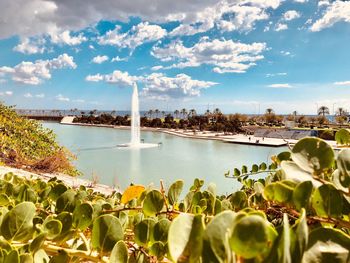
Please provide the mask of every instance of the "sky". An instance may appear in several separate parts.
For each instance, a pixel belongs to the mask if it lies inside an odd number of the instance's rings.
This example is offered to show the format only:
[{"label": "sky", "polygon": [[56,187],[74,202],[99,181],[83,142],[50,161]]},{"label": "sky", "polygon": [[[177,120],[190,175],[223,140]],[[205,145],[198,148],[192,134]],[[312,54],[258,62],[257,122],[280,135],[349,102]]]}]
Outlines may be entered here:
[{"label": "sky", "polygon": [[0,101],[18,108],[39,109],[70,109],[129,110],[133,83],[138,84],[141,110],[157,109],[167,111],[185,108],[196,109],[199,113],[218,108],[225,113],[237,112],[255,114],[264,112],[266,108],[273,108],[276,113],[287,114],[296,111],[301,114],[315,114],[318,107],[327,106],[332,114],[340,106],[350,111],[350,1],[276,0],[176,0],[153,1],[149,0],[1,0],[0,5]]}]

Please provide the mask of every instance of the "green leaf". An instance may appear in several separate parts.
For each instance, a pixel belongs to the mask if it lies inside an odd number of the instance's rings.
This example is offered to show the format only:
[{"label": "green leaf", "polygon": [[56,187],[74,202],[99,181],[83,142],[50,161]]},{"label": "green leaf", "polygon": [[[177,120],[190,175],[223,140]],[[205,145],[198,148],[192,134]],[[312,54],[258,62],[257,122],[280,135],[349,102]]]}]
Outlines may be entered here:
[{"label": "green leaf", "polygon": [[0,193],[0,206],[6,206],[10,203],[10,199],[9,198],[6,194],[2,193],[1,195]]},{"label": "green leaf", "polygon": [[253,164],[252,166],[251,173],[255,173],[258,172],[259,168],[260,167],[256,164]]},{"label": "green leaf", "polygon": [[70,262],[70,258],[68,254],[63,250],[59,250],[58,253],[59,254],[52,257],[51,258],[49,262],[50,263],[63,263]]},{"label": "green leaf", "polygon": [[35,215],[36,209],[35,205],[30,202],[24,202],[19,204],[9,211],[4,217],[1,226],[1,234],[8,240],[24,241],[30,239],[33,232],[33,219]]},{"label": "green leaf", "polygon": [[248,259],[256,257],[265,253],[269,250],[273,242],[277,235],[276,231],[270,226],[268,222],[258,215],[252,214],[254,215],[241,216],[238,218],[236,223],[235,223],[232,235],[230,239],[230,245],[232,250],[238,255],[244,258]]},{"label": "green leaf", "polygon": [[318,216],[325,217],[339,217],[342,213],[342,201],[343,201],[341,193],[332,185],[330,184],[324,184],[322,185],[316,189],[312,197],[312,205],[316,212]]},{"label": "green leaf", "polygon": [[283,215],[283,222],[282,241],[280,244],[281,245],[279,251],[279,262],[284,263],[291,263],[292,261],[290,251],[290,244],[291,246],[290,237],[290,228],[287,214],[285,212]]},{"label": "green leaf", "polygon": [[344,187],[349,187],[350,185],[350,149],[343,149],[338,153],[337,160],[337,167],[339,171],[339,180],[340,184]]},{"label": "green leaf", "polygon": [[61,195],[60,195],[56,202],[56,213],[59,213],[65,211],[69,212],[73,212],[76,204],[76,198],[75,200],[76,192],[72,189],[70,189],[66,191]]},{"label": "green leaf", "polygon": [[313,188],[312,182],[310,181],[304,181],[306,182],[302,182],[297,185],[293,192],[293,200],[294,204],[299,211],[303,208],[307,208],[309,201]]},{"label": "green leaf", "polygon": [[54,185],[49,194],[49,198],[53,200],[53,201],[57,201],[58,197],[59,197],[68,189],[63,183],[59,183],[59,184]]},{"label": "green leaf", "polygon": [[183,180],[179,180],[175,182],[169,187],[168,194],[168,198],[170,205],[174,205],[177,201],[182,191],[184,183]]},{"label": "green leaf", "polygon": [[160,241],[165,243],[167,241],[169,228],[171,223],[168,219],[164,218],[162,219],[161,219],[154,225],[152,238],[154,242],[155,241]]},{"label": "green leaf", "polygon": [[149,192],[148,192],[144,200],[143,205],[143,211],[146,216],[154,216],[161,211],[164,205],[164,200],[162,194],[157,190],[153,190]]},{"label": "green leaf", "polygon": [[34,253],[40,249],[44,242],[46,238],[47,233],[42,233],[40,234],[32,240],[32,241],[29,246],[29,248],[30,252],[34,254]]},{"label": "green leaf", "polygon": [[324,170],[332,167],[334,160],[334,153],[332,148],[329,144],[322,140],[317,138],[313,138],[304,138],[298,141],[295,145],[292,150],[292,154],[291,156],[293,161],[302,169],[306,171],[311,173],[315,172],[320,173]]},{"label": "green leaf", "polygon": [[135,226],[135,241],[138,245],[143,246],[147,246],[147,243],[150,241],[154,226],[157,223],[151,218],[147,218],[143,220]]},{"label": "green leaf", "polygon": [[288,203],[292,200],[293,192],[293,188],[286,184],[282,181],[280,182],[272,183],[268,185],[264,188],[264,192],[263,195],[266,200],[275,201],[281,203]]},{"label": "green leaf", "polygon": [[291,159],[291,152],[287,151],[283,152],[282,152],[277,155],[277,162],[280,163],[283,161],[287,161]]},{"label": "green leaf", "polygon": [[244,174],[248,173],[248,169],[247,166],[243,165],[241,170],[242,174]]},{"label": "green leaf", "polygon": [[17,250],[12,250],[5,258],[4,263],[20,263],[19,254]]},{"label": "green leaf", "polygon": [[241,174],[240,170],[238,168],[234,168],[234,173],[232,174],[236,177],[240,176]]},{"label": "green leaf", "polygon": [[61,221],[55,219],[49,218],[48,218],[44,221],[43,225],[43,229],[46,234],[48,239],[53,239],[60,234],[62,229],[62,225]]},{"label": "green leaf", "polygon": [[350,134],[349,130],[345,129],[340,129],[340,130],[336,132],[335,137],[335,139],[338,145],[349,145],[350,143]]},{"label": "green leaf", "polygon": [[181,214],[176,217],[170,226],[168,236],[168,246],[171,257],[175,262],[198,262],[202,252],[202,237],[204,229],[204,220],[203,215]]},{"label": "green leaf", "polygon": [[234,210],[240,210],[247,206],[248,203],[247,202],[248,198],[245,192],[243,191],[238,191],[234,193],[233,193],[230,198],[230,201]]},{"label": "green leaf", "polygon": [[336,229],[330,228],[318,228],[310,232],[308,245],[303,257],[302,262],[305,263],[328,263],[332,262],[343,263],[348,263],[350,256],[349,252],[350,244],[350,238],[345,234],[341,231]]},{"label": "green leaf", "polygon": [[124,241],[122,240],[121,240],[116,243],[111,252],[110,259],[110,263],[127,263],[128,261],[128,249]]},{"label": "green leaf", "polygon": [[123,229],[119,220],[116,216],[108,215],[102,215],[95,219],[93,223],[92,234],[92,247],[100,251],[111,251],[118,240],[123,240],[124,236]]},{"label": "green leaf", "polygon": [[31,254],[26,253],[24,254],[20,254],[20,263],[32,263],[34,262],[33,258]]},{"label": "green leaf", "polygon": [[73,226],[83,231],[90,225],[92,221],[93,209],[91,205],[87,203],[83,203],[75,207],[73,214]]},{"label": "green leaf", "polygon": [[204,263],[209,262],[229,262],[233,259],[233,255],[229,245],[229,237],[231,236],[233,228],[233,223],[235,215],[234,211],[225,211],[215,216],[209,223],[206,228],[204,232],[203,241],[203,250],[202,259]]},{"label": "green leaf", "polygon": [[291,247],[290,249],[293,260],[293,262],[298,263],[300,263],[305,250],[308,242],[308,228],[306,218],[306,212],[303,208],[300,217],[296,222],[292,228],[291,235]]},{"label": "green leaf", "polygon": [[264,171],[267,169],[267,166],[265,162],[262,162],[259,166],[259,170]]},{"label": "green leaf", "polygon": [[48,263],[50,259],[49,258],[45,251],[46,250],[40,249],[36,252],[35,251],[34,258],[34,263]]},{"label": "green leaf", "polygon": [[154,243],[153,243],[151,247],[149,249],[150,255],[157,257],[157,260],[160,261],[163,259],[167,251],[166,247],[163,242],[158,241]]}]

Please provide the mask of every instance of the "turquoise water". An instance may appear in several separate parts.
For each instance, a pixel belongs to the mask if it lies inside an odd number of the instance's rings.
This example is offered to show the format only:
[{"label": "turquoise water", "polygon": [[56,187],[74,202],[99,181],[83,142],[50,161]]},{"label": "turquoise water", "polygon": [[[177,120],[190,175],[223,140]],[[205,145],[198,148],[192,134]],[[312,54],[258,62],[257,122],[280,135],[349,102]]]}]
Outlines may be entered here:
[{"label": "turquoise water", "polygon": [[146,149],[130,149],[113,147],[118,144],[130,142],[130,131],[107,128],[63,125],[56,123],[44,123],[45,127],[52,129],[57,134],[59,142],[77,155],[76,167],[83,173],[85,178],[91,179],[93,174],[97,175],[101,184],[116,185],[123,189],[131,183],[147,185],[152,184],[158,186],[162,178],[167,187],[177,179],[184,179],[186,190],[192,185],[194,178],[204,179],[206,183],[215,182],[219,193],[228,193],[239,188],[240,184],[235,180],[224,177],[224,173],[233,168],[260,162],[268,162],[271,155],[281,152],[285,148],[274,148],[258,146],[251,146],[225,143],[217,141],[184,138],[157,132],[141,132],[141,137],[148,143],[154,143],[163,142],[161,147]]}]

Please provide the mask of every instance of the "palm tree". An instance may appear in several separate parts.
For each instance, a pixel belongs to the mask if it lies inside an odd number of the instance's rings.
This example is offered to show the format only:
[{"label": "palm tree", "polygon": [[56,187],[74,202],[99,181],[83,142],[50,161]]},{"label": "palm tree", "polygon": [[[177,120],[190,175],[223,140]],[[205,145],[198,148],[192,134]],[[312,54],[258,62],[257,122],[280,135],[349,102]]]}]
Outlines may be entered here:
[{"label": "palm tree", "polygon": [[154,114],[155,112],[156,118],[160,117],[158,116],[160,112],[159,109],[155,109]]},{"label": "palm tree", "polygon": [[294,117],[294,120],[295,122],[298,114],[297,111],[293,111],[292,113]]},{"label": "palm tree", "polygon": [[152,119],[152,116],[154,112],[151,108],[148,112],[149,118]]},{"label": "palm tree", "polygon": [[340,107],[337,109],[337,115],[339,116],[343,116],[347,115],[347,112],[344,108]]},{"label": "palm tree", "polygon": [[174,112],[175,118],[178,118],[180,111],[179,110],[175,110]]},{"label": "palm tree", "polygon": [[195,109],[190,109],[189,111],[189,115],[192,117],[196,116],[196,114],[197,114]]},{"label": "palm tree", "polygon": [[187,118],[188,111],[187,113],[187,111],[184,107],[181,111],[181,113],[184,119]]},{"label": "palm tree", "polygon": [[318,115],[326,116],[324,115],[329,114],[329,108],[325,106],[321,106],[318,110]]},{"label": "palm tree", "polygon": [[165,116],[165,111],[161,111],[161,115],[163,119]]},{"label": "palm tree", "polygon": [[271,108],[267,108],[265,111],[266,114],[270,115],[274,113],[274,110]]}]

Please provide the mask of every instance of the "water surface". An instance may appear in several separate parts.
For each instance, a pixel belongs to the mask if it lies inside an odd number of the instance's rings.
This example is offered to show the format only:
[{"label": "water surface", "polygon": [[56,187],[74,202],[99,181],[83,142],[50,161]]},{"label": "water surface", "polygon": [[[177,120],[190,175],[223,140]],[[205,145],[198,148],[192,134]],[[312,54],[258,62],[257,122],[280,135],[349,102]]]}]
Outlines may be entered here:
[{"label": "water surface", "polygon": [[183,138],[158,132],[141,131],[141,136],[147,143],[155,143],[162,142],[162,146],[157,148],[142,149],[118,148],[114,146],[130,141],[130,131],[110,128],[75,126],[48,122],[43,125],[53,130],[57,134],[59,142],[77,155],[76,167],[83,173],[85,178],[91,179],[93,174],[97,175],[100,183],[111,185],[118,185],[122,190],[131,183],[147,185],[152,183],[158,186],[162,178],[166,186],[178,179],[184,179],[186,190],[192,185],[194,178],[204,179],[206,183],[213,182],[217,185],[218,193],[228,193],[239,188],[240,184],[232,179],[225,178],[224,173],[233,168],[260,162],[268,162],[271,155],[281,152],[286,148],[275,148],[224,143],[217,141]]}]

